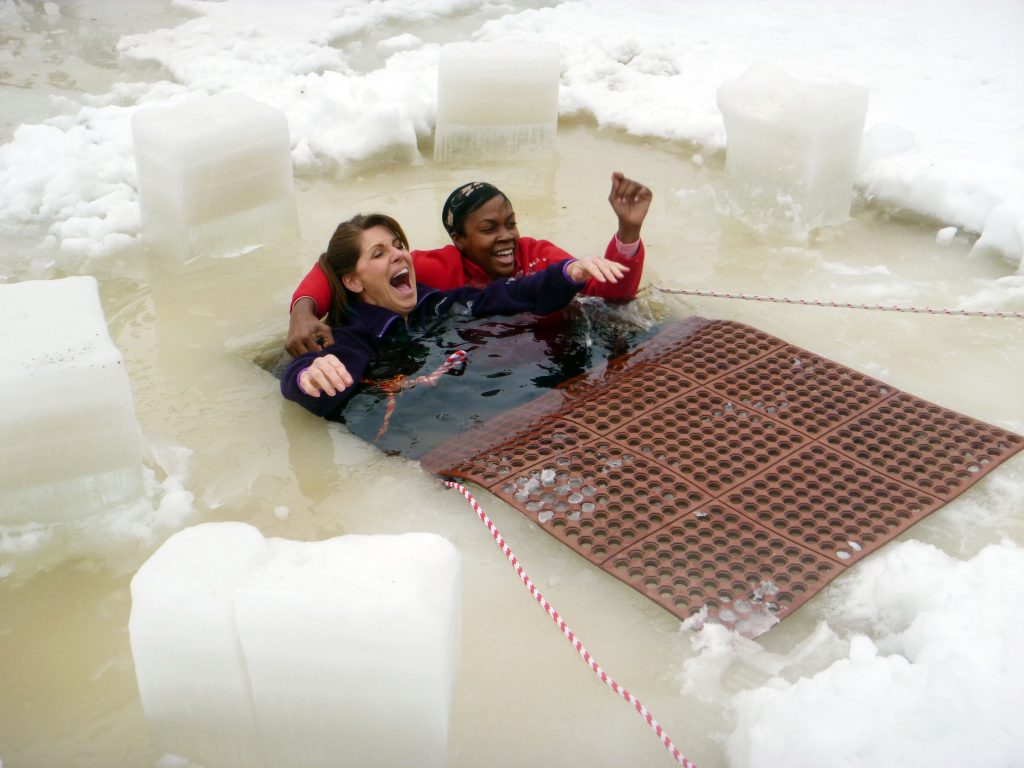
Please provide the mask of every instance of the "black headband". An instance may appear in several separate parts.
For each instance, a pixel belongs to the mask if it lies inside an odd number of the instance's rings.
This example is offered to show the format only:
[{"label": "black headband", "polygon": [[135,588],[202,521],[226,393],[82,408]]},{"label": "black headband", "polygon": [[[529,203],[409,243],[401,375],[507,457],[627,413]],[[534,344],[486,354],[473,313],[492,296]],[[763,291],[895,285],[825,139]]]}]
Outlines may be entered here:
[{"label": "black headband", "polygon": [[457,232],[461,229],[467,215],[490,199],[503,193],[491,184],[484,182],[471,182],[457,188],[449,195],[442,209],[442,222],[446,230],[450,234]]}]

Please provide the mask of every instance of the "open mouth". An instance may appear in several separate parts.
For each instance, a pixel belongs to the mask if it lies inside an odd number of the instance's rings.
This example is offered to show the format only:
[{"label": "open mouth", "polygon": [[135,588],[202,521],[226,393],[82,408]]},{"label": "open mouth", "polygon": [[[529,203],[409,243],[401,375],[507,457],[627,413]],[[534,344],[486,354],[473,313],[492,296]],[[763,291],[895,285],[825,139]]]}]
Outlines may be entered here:
[{"label": "open mouth", "polygon": [[410,273],[408,268],[404,268],[390,278],[389,282],[392,287],[401,292],[410,291],[412,287],[410,279]]},{"label": "open mouth", "polygon": [[495,261],[504,264],[511,264],[514,260],[514,248],[509,248],[507,249],[498,250],[493,252],[493,257]]}]

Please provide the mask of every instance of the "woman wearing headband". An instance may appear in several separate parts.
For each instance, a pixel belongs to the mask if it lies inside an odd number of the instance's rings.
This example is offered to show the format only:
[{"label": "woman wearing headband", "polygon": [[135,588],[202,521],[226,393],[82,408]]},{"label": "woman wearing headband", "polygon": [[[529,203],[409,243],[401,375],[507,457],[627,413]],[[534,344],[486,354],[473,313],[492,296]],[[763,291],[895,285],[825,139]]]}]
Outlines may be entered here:
[{"label": "woman wearing headband", "polygon": [[599,258],[560,261],[523,278],[499,278],[482,287],[463,286],[442,291],[417,283],[417,271],[404,233],[397,221],[383,214],[359,215],[339,225],[319,263],[331,281],[333,290],[328,320],[334,326],[331,343],[294,359],[281,379],[281,393],[316,414],[329,418],[339,414],[377,357],[393,358],[418,340],[436,333],[436,319],[448,315],[462,315],[474,318],[522,313],[549,314],[565,307],[589,278],[614,284],[629,271],[627,267]]},{"label": "woman wearing headband", "polygon": [[[500,190],[485,182],[471,182],[456,189],[449,196],[442,210],[442,221],[453,243],[440,249],[411,252],[419,280],[423,284],[442,290],[466,286],[482,286],[497,278],[530,274],[573,257],[551,242],[519,236],[513,206]],[[609,201],[618,219],[618,228],[605,251],[605,259],[628,266],[630,272],[615,284],[591,279],[580,293],[613,301],[624,301],[634,298],[643,272],[644,248],[639,236],[653,196],[647,187],[616,172],[613,176]],[[293,295],[286,348],[293,356],[321,349],[332,342],[331,327],[320,319],[331,305],[332,290],[325,273],[318,263],[310,270]]]}]

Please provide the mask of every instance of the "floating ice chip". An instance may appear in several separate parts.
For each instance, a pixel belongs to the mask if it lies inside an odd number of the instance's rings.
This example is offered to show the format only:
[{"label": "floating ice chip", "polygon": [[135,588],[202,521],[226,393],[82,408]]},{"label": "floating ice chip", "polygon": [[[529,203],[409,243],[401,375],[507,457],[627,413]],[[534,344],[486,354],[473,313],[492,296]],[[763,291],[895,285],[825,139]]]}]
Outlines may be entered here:
[{"label": "floating ice chip", "polygon": [[950,226],[941,229],[937,232],[935,240],[937,244],[945,246],[953,242],[958,232],[958,228],[954,226]]},{"label": "floating ice chip", "polygon": [[5,354],[0,359],[0,522],[39,523],[79,520],[142,495],[142,450],[129,381],[120,354],[110,337],[94,277],[83,276],[45,281],[31,281],[0,285],[0,326],[4,333]]},{"label": "floating ice chip", "polygon": [[848,218],[868,99],[867,89],[846,83],[808,83],[800,81],[774,66],[760,61],[749,68],[739,79],[722,83],[717,92],[717,102],[723,116],[727,137],[726,171],[730,198],[743,218],[752,219],[754,224],[783,224],[783,228],[802,230],[840,222]]},{"label": "floating ice chip", "polygon": [[174,107],[137,110],[132,121],[143,235],[150,244],[171,257],[168,264],[182,263],[200,255],[236,255],[297,230],[287,121],[281,112],[246,95],[234,93],[199,99]]},{"label": "floating ice chip", "polygon": [[581,493],[576,492],[569,496],[568,501],[573,504],[578,504],[582,502],[584,498]]},{"label": "floating ice chip", "polygon": [[524,490],[521,490],[515,493],[514,497],[516,501],[523,502],[527,501],[529,497],[529,493]]},{"label": "floating ice chip", "polygon": [[861,544],[853,540],[847,542],[850,549],[856,552],[860,552],[863,548]]},{"label": "floating ice chip", "polygon": [[555,470],[548,468],[541,471],[540,478],[543,484],[548,487],[553,486],[556,478],[556,474]]},{"label": "floating ice chip", "polygon": [[438,68],[437,108],[434,161],[501,160],[518,157],[535,159],[554,155],[557,128],[560,67],[558,46],[554,44],[517,42],[511,43],[457,43],[446,45],[441,50]]},{"label": "floating ice chip", "polygon": [[839,559],[843,560],[847,560],[851,558],[851,553],[842,549],[836,550],[836,555]]},{"label": "floating ice chip", "polygon": [[586,502],[581,505],[581,512],[588,513],[593,512],[596,508],[595,504],[591,502]]},{"label": "floating ice chip", "polygon": [[570,513],[567,517],[570,521],[574,522],[578,522],[581,518],[581,514],[578,510],[574,512]]},{"label": "floating ice chip", "polygon": [[450,764],[448,733],[460,632],[460,569],[458,553],[448,541],[431,533],[390,536],[344,536],[316,543],[266,539],[254,528],[239,522],[198,525],[172,536],[141,568],[132,581],[132,606],[129,633],[143,707],[160,748],[205,764],[223,766],[400,765],[412,754],[429,767]]},{"label": "floating ice chip", "polygon": [[554,516],[554,513],[551,511],[543,511],[538,514],[538,521],[542,524],[549,522]]}]

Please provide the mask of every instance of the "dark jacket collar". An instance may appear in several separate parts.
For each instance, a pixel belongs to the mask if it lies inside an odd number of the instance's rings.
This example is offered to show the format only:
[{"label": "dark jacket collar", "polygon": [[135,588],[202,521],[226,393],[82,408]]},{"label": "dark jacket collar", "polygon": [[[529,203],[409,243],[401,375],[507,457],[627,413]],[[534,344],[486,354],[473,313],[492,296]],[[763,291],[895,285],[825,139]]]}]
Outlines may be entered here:
[{"label": "dark jacket collar", "polygon": [[[390,309],[363,302],[357,302],[351,305],[352,323],[363,326],[378,339],[382,338],[395,320],[401,320],[401,316]],[[430,295],[440,293],[435,289],[417,282],[417,303],[410,313],[410,317],[419,311],[425,301]]]}]

